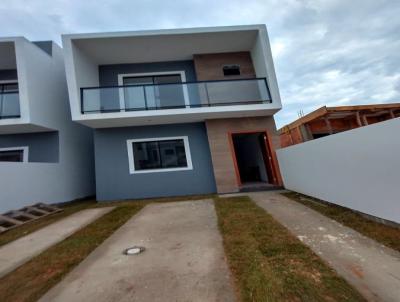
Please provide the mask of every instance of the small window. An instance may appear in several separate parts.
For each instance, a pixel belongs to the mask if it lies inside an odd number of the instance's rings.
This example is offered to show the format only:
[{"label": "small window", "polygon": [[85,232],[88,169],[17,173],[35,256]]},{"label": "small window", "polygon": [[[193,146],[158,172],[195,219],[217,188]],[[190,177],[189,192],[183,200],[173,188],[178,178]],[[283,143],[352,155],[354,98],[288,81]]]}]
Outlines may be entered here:
[{"label": "small window", "polygon": [[20,147],[22,148],[16,147],[18,148],[6,148],[0,149],[0,162],[26,162],[28,161],[27,156],[28,154],[27,147]]},{"label": "small window", "polygon": [[188,170],[192,169],[192,166],[188,141],[188,137],[174,137],[172,138],[144,139],[138,140],[127,140],[128,147],[129,165],[131,175],[132,174],[136,173],[155,172],[159,172],[183,170]]},{"label": "small window", "polygon": [[224,67],[223,65],[223,70],[224,76],[230,76],[239,75],[241,74],[240,69],[240,65],[225,65]]}]

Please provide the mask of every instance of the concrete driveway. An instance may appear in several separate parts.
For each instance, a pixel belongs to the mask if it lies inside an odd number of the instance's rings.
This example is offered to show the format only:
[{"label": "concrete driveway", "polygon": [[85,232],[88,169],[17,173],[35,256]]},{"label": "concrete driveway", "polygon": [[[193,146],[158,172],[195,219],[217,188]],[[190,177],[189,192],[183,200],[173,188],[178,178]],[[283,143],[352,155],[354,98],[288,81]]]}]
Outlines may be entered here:
[{"label": "concrete driveway", "polygon": [[89,224],[103,215],[111,211],[114,207],[108,207],[104,208],[88,209],[80,211],[47,226],[1,247],[0,248],[0,277],[1,277],[10,272],[50,247],[63,240],[75,232]]},{"label": "concrete driveway", "polygon": [[251,198],[294,234],[332,267],[370,301],[400,301],[400,253],[388,248],[333,220],[299,203],[293,201],[280,194],[273,192],[249,193]]},{"label": "concrete driveway", "polygon": [[[148,205],[137,215],[132,218],[93,252],[61,282],[47,293],[40,301],[94,301],[98,302],[125,301],[205,301],[210,302],[214,301],[229,302],[236,300],[228,267],[225,260],[221,237],[218,230],[216,213],[212,199],[201,201],[165,203]],[[147,249],[141,254],[128,256],[123,254],[124,249],[136,245],[143,246]]]}]

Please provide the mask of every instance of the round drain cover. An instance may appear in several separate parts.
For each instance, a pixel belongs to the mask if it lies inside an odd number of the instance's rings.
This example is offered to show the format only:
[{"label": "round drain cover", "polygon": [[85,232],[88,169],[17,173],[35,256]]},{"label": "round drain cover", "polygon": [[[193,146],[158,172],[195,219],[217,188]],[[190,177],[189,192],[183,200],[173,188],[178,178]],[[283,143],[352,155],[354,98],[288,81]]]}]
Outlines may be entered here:
[{"label": "round drain cover", "polygon": [[146,249],[143,247],[139,246],[136,246],[132,247],[125,249],[123,253],[126,255],[136,255],[141,253]]}]

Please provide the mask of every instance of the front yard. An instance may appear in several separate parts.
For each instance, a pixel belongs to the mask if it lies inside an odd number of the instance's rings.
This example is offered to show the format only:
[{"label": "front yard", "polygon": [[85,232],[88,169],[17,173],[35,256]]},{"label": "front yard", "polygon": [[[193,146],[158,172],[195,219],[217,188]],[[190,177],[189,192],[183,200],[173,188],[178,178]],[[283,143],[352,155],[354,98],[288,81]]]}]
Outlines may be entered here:
[{"label": "front yard", "polygon": [[[361,301],[365,299],[332,269],[285,228],[247,197],[218,198],[214,198],[220,231],[223,238],[226,257],[234,278],[238,301]],[[149,203],[203,199],[204,196],[186,197],[112,203],[115,209],[29,261],[12,272],[0,279],[0,296],[3,301],[36,301],[83,260],[98,246],[116,230]],[[110,205],[110,203],[99,204],[91,201],[67,205],[63,212],[33,222],[0,235],[0,244],[4,244],[23,236],[82,209]]]}]

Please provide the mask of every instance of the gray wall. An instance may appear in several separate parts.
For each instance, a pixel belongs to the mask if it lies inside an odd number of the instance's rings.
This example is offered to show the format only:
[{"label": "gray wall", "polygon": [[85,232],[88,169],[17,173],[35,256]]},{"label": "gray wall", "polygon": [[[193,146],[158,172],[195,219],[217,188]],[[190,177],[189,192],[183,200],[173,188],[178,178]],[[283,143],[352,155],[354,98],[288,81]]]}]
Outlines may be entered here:
[{"label": "gray wall", "polygon": [[34,41],[33,44],[34,44],[40,48],[45,52],[51,56],[52,56],[53,41]]},{"label": "gray wall", "polygon": [[6,70],[0,70],[0,81],[9,80],[17,80],[17,70],[15,69],[8,69]]},{"label": "gray wall", "polygon": [[[216,193],[216,188],[212,166],[211,158],[205,126],[203,123],[194,123],[140,127],[135,127],[104,129],[96,129],[95,134],[96,191],[98,200],[107,200],[130,199],[185,195]],[[126,141],[130,139],[141,138],[164,137],[171,136],[188,136],[193,166],[193,170],[169,172],[161,172],[137,174],[129,174],[129,167]]]},{"label": "gray wall", "polygon": [[54,163],[59,161],[59,139],[58,132],[45,132],[41,133],[32,133],[20,134],[4,135],[0,135],[0,148],[16,147],[27,146],[29,147],[28,160],[30,162],[52,162]]},{"label": "gray wall", "polygon": [[100,86],[118,85],[118,74],[141,73],[160,72],[173,71],[184,70],[186,74],[186,81],[196,81],[196,77],[194,65],[193,61],[189,60],[185,61],[160,62],[152,63],[123,64],[109,65],[99,65],[99,80]]},{"label": "gray wall", "polygon": [[281,173],[286,188],[371,215],[400,223],[400,206],[399,202],[400,190],[400,142],[399,138],[400,118],[394,119],[347,131],[277,150],[277,154]]}]

